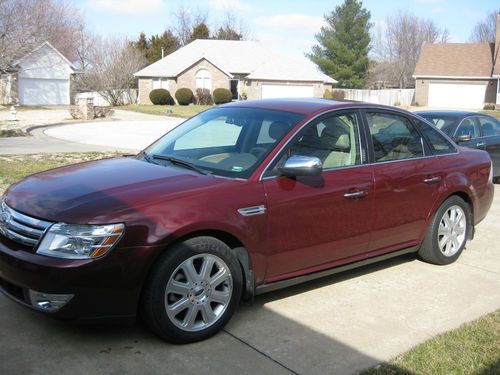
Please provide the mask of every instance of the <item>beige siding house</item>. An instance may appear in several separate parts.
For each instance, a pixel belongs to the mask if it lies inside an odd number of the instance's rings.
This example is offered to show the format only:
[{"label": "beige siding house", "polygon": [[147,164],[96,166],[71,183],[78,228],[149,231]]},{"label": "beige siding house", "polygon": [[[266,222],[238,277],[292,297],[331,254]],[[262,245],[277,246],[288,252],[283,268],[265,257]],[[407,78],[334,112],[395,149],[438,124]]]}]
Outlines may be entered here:
[{"label": "beige siding house", "polygon": [[428,44],[423,46],[422,50],[413,75],[416,81],[416,88],[415,101],[420,105],[439,108],[459,108],[482,109],[486,103],[493,103],[500,104],[500,13],[497,17],[496,38],[495,43],[460,43]]},{"label": "beige siding house", "polygon": [[55,48],[49,42],[45,42],[38,47],[18,60],[12,63],[8,71],[0,73],[0,104],[37,105],[69,105],[74,95],[74,76],[77,71],[74,65]]},{"label": "beige siding house", "polygon": [[190,88],[194,93],[197,88],[204,88],[212,91],[217,88],[225,88],[231,91],[235,100],[244,98],[253,99],[283,97],[322,97],[326,88],[331,89],[336,80],[320,72],[315,65],[305,59],[297,60],[286,57],[264,47],[259,43],[251,41],[196,40],[136,73],[135,76],[139,78],[139,104],[150,104],[149,94],[152,89],[166,88],[173,96],[178,88]]}]

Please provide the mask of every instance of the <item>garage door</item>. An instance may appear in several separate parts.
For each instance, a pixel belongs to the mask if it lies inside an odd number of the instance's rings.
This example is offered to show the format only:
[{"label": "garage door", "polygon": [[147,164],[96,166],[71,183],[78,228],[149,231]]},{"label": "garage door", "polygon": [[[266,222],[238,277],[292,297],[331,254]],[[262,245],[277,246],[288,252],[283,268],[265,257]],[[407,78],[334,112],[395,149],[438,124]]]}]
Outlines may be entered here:
[{"label": "garage door", "polygon": [[486,88],[486,84],[436,83],[429,83],[429,97],[428,104],[430,107],[457,108],[482,109],[484,105]]},{"label": "garage door", "polygon": [[69,105],[69,80],[59,79],[45,79],[19,78],[19,100],[21,105]]},{"label": "garage door", "polygon": [[313,86],[311,85],[302,86],[298,85],[262,85],[262,99],[273,98],[296,98],[300,97],[305,98],[310,97],[314,97],[313,90]]}]

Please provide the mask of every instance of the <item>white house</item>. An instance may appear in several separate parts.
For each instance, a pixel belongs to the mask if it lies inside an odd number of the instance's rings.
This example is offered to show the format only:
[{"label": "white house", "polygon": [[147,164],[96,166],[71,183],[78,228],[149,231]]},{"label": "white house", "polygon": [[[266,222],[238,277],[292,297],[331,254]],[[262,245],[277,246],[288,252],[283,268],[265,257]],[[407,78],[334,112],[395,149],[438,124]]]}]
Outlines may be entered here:
[{"label": "white house", "polygon": [[71,101],[72,91],[72,82],[76,69],[74,65],[55,48],[49,42],[45,42],[38,47],[18,60],[13,62],[8,72],[4,72],[1,76],[0,83],[0,103],[5,104],[34,105],[69,105]]}]

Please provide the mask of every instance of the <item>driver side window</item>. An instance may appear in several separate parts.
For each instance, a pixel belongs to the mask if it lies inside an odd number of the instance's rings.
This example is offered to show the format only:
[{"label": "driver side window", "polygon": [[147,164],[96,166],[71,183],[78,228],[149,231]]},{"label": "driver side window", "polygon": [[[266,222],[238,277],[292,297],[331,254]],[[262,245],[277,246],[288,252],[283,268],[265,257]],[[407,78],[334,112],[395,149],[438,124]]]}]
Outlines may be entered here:
[{"label": "driver side window", "polygon": [[307,126],[301,133],[298,138],[290,147],[286,158],[295,155],[318,157],[322,162],[324,170],[349,166],[360,164],[360,149],[358,131],[358,119],[356,113],[352,112],[326,116]]},{"label": "driver side window", "polygon": [[470,135],[472,140],[479,137],[479,130],[476,121],[472,118],[465,118],[460,124],[457,129],[455,133],[455,137],[458,137],[462,135]]}]

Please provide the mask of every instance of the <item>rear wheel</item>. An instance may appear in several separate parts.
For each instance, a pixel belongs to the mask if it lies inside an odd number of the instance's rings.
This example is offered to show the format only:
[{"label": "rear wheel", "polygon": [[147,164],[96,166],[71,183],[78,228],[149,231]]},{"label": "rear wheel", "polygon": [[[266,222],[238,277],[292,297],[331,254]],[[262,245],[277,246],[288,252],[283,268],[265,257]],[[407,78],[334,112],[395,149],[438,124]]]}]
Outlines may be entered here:
[{"label": "rear wheel", "polygon": [[426,261],[435,264],[443,265],[452,263],[459,257],[465,246],[467,239],[471,222],[471,212],[470,207],[464,200],[457,196],[451,196],[440,206],[433,219],[419,251],[420,257]]},{"label": "rear wheel", "polygon": [[226,245],[217,239],[210,237],[197,237],[175,245],[160,259],[152,273],[145,291],[143,301],[143,313],[146,323],[160,336],[168,341],[176,343],[187,343],[203,340],[217,333],[228,321],[236,309],[241,296],[242,286],[242,272],[237,260]]}]

